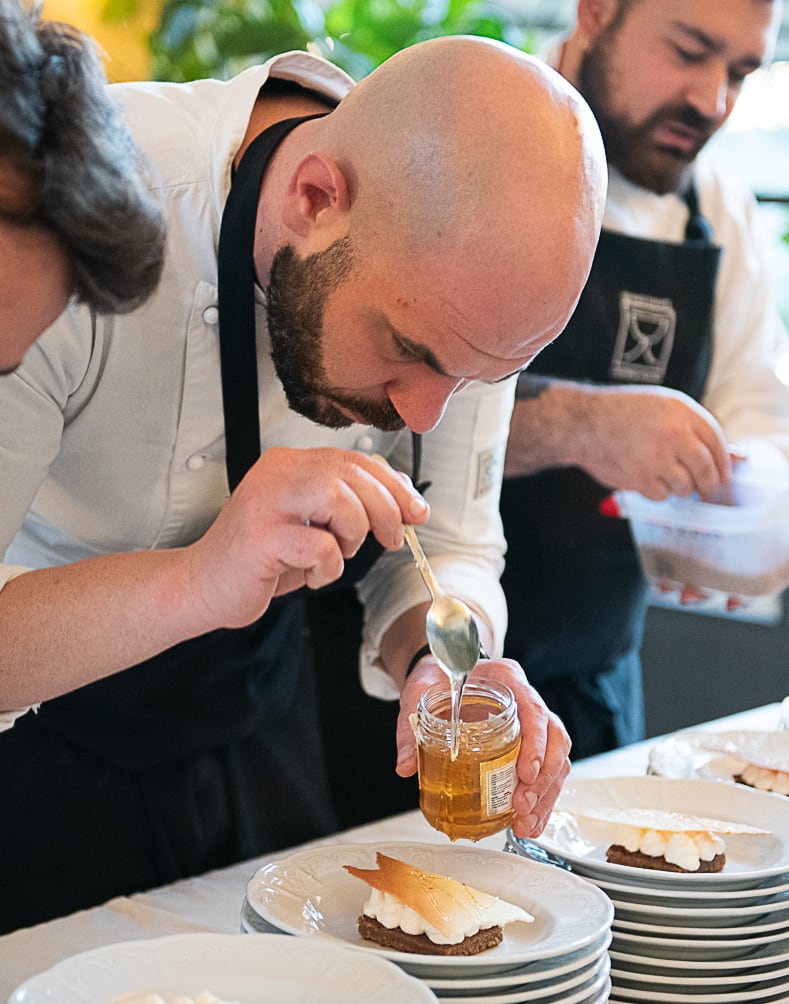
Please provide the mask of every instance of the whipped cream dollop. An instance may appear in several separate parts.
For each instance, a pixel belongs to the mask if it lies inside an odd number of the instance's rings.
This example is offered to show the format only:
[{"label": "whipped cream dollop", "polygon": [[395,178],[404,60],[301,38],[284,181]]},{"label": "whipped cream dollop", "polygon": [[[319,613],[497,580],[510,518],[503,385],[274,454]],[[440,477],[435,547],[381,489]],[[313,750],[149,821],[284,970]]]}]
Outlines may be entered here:
[{"label": "whipped cream dollop", "polygon": [[725,842],[714,833],[703,831],[688,832],[647,829],[626,825],[619,825],[616,830],[613,842],[622,846],[631,853],[640,852],[649,856],[662,857],[668,862],[689,871],[694,871],[699,868],[701,861],[711,861],[716,855],[725,853]]},{"label": "whipped cream dollop", "polygon": [[373,889],[363,908],[363,913],[390,929],[397,928],[410,935],[424,934],[436,944],[457,944],[482,930],[516,921],[532,922],[534,918],[531,914],[517,906],[495,897],[480,898],[475,904],[464,909],[463,916],[450,935],[446,935],[433,926],[416,911],[392,894]]},{"label": "whipped cream dollop", "polygon": [[747,764],[739,773],[743,781],[756,789],[774,792],[789,796],[789,773],[752,764]]}]

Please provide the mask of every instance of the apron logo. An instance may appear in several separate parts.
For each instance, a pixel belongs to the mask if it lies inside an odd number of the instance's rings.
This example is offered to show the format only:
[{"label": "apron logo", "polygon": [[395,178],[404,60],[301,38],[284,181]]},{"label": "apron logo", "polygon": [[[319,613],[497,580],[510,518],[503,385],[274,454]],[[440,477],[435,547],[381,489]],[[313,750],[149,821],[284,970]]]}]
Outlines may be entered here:
[{"label": "apron logo", "polygon": [[503,451],[488,450],[480,452],[477,456],[477,474],[474,498],[478,499],[490,493],[495,488],[497,489],[503,473]]},{"label": "apron logo", "polygon": [[621,292],[620,297],[620,317],[616,343],[610,369],[610,377],[626,381],[659,384],[663,382],[672,351],[676,327],[676,314],[672,301],[629,292]]}]

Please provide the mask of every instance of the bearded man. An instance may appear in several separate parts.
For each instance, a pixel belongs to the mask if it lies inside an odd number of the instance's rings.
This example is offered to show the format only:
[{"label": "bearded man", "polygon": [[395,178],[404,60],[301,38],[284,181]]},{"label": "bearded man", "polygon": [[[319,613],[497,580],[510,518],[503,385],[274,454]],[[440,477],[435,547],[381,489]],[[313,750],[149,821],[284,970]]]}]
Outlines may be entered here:
[{"label": "bearded man", "polygon": [[769,266],[758,233],[754,199],[739,184],[724,178],[702,148],[728,118],[747,76],[770,59],[782,15],[777,0],[578,0],[576,29],[552,53],[553,64],[585,95],[602,129],[609,168],[609,185],[603,231],[589,280],[568,327],[520,377],[507,452],[501,509],[509,549],[503,582],[511,616],[504,652],[522,663],[532,683],[569,729],[575,759],[643,738],[644,714],[639,654],[648,598],[627,523],[601,515],[600,504],[613,488],[632,489],[652,499],[710,493],[730,480],[733,462],[744,453],[755,461],[785,464],[789,437],[789,390],[776,376],[776,363],[789,347],[769,286]]},{"label": "bearded man", "polygon": [[[300,613],[303,593],[342,580],[360,581],[366,616],[361,669],[370,688],[400,700],[398,771],[407,777],[417,770],[410,716],[424,690],[444,675],[433,659],[422,658],[406,681],[406,669],[425,644],[426,596],[403,542],[403,523],[429,524],[419,532],[446,585],[474,608],[487,652],[483,673],[505,681],[516,693],[524,738],[513,800],[516,830],[524,836],[542,830],[569,768],[567,734],[529,686],[521,668],[500,658],[506,610],[498,579],[504,557],[497,498],[516,374],[559,332],[574,309],[590,268],[604,207],[605,167],[600,133],[586,103],[557,72],[511,48],[483,39],[449,38],[420,43],[395,55],[356,86],[339,68],[306,52],[285,53],[226,82],[119,84],[111,91],[150,164],[169,227],[162,282],[148,301],[129,314],[101,316],[74,303],[0,383],[0,539],[6,560],[0,569],[0,704],[11,727],[0,738],[0,789],[16,813],[0,836],[0,929],[5,930],[309,839],[332,828]],[[402,471],[412,470],[412,435],[421,436],[421,473],[432,482],[428,503]]]}]

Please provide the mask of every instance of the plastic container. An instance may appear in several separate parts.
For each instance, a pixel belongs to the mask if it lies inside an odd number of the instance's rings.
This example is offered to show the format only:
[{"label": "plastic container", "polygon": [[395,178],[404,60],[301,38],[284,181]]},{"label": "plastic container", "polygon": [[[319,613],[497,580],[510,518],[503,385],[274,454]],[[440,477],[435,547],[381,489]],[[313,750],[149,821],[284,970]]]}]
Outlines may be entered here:
[{"label": "plastic container", "polygon": [[730,484],[711,501],[702,501],[696,496],[685,498],[672,497],[662,502],[652,501],[634,492],[616,492],[615,497],[621,516],[627,516],[645,576],[652,585],[663,592],[690,586],[734,596],[757,597],[777,594],[789,586],[789,477],[781,470],[753,468],[749,465],[741,465]]}]

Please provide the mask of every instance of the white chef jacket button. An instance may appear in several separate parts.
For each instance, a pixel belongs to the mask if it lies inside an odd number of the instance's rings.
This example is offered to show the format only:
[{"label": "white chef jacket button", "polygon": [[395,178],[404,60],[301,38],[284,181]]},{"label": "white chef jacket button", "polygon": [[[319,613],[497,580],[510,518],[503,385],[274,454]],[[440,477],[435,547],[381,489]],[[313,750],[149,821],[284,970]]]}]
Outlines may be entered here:
[{"label": "white chef jacket button", "polygon": [[205,457],[199,454],[194,454],[187,459],[186,466],[189,470],[194,471],[202,469],[205,465]]},{"label": "white chef jacket button", "polygon": [[373,441],[371,436],[367,434],[364,434],[357,439],[355,446],[357,450],[364,452],[370,452],[373,448]]},{"label": "white chef jacket button", "polygon": [[212,326],[217,324],[219,319],[219,314],[217,306],[209,306],[204,309],[202,316],[205,323]]}]

